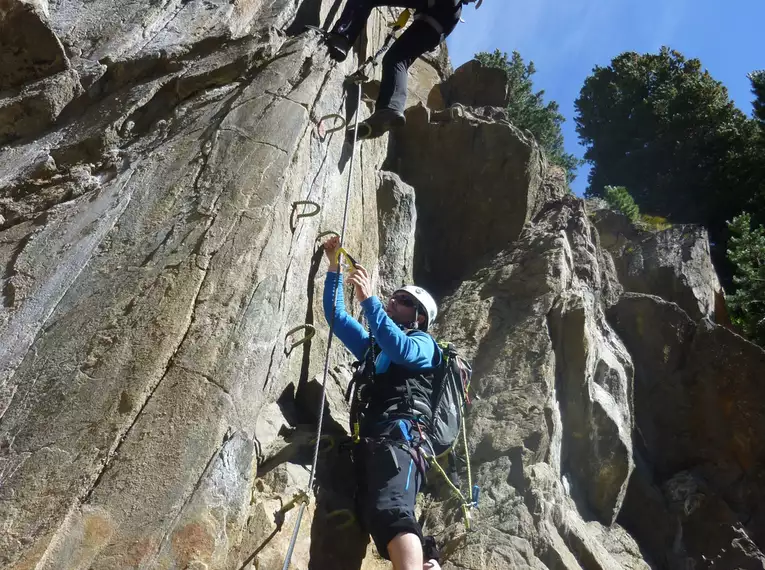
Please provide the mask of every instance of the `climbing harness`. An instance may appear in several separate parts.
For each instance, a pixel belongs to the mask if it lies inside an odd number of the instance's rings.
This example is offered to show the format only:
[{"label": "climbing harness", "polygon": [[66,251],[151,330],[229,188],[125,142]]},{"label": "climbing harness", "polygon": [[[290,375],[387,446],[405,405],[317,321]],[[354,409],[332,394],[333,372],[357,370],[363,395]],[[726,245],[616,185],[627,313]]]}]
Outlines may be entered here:
[{"label": "climbing harness", "polygon": [[[408,431],[401,427],[402,434],[407,443],[398,442],[394,445],[404,446],[419,467],[421,458],[441,474],[455,496],[460,502],[466,529],[471,530],[472,510],[478,507],[480,487],[473,484],[465,419],[466,408],[470,403],[469,390],[472,371],[469,365],[460,358],[454,346],[448,343],[439,343],[444,357],[442,363],[431,376],[434,392],[429,396],[430,404],[419,404],[410,385],[411,380],[405,376],[406,402],[404,410],[401,403],[396,403],[383,413],[401,413],[408,410],[407,415],[412,415],[412,430],[415,426],[420,436],[413,441]],[[361,437],[361,428],[369,409],[375,378],[374,367],[377,354],[372,345],[366,352],[363,361],[355,363],[356,371],[344,396],[351,405],[351,437],[356,444],[370,439]],[[462,441],[467,471],[468,492],[463,494],[458,481],[454,482],[438,461],[448,457],[450,461],[456,460],[455,449]],[[400,383],[397,376],[381,381],[384,385]],[[390,430],[377,437],[383,443],[390,439]],[[430,409],[426,414],[422,409],[423,405]],[[421,470],[424,476],[426,471],[424,465]]]},{"label": "climbing harness", "polygon": [[[288,570],[297,539],[304,511],[309,501],[308,495],[314,484],[322,439],[322,428],[326,398],[326,386],[329,373],[329,366],[335,322],[335,313],[333,313],[330,323],[323,373],[321,395],[313,458],[307,488],[300,496],[300,506],[292,535],[285,558],[282,570]],[[354,143],[351,154],[343,214],[342,228],[340,234],[340,244],[343,244],[347,226],[351,187],[353,178],[356,148]],[[336,279],[332,299],[332,307],[336,304],[339,285],[339,279]],[[362,85],[358,85],[358,96],[357,109],[361,106]],[[358,113],[354,123],[354,131],[358,133]],[[339,277],[340,269],[339,264],[337,271]],[[346,257],[351,257],[345,252]]]}]

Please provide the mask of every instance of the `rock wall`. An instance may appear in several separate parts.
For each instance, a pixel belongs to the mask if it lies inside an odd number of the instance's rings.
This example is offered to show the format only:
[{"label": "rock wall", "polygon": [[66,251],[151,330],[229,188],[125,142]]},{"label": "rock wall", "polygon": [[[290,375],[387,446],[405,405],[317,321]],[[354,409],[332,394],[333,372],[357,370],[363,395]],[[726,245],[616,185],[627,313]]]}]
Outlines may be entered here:
[{"label": "rock wall", "polygon": [[[716,324],[724,304],[703,233],[682,228],[663,233],[635,229],[567,194],[562,172],[550,166],[533,138],[509,123],[501,110],[508,96],[496,72],[471,62],[452,76],[445,49],[417,62],[410,73],[408,125],[393,136],[349,149],[341,132],[327,134],[322,116],[369,114],[377,84],[364,85],[361,106],[342,80],[382,42],[390,11],[376,10],[357,53],[342,66],[331,62],[308,24],[328,27],[340,11],[341,1],[167,2],[39,2],[0,0],[0,184],[0,255],[3,265],[0,317],[0,569],[281,569],[298,508],[274,516],[308,481],[326,355],[330,354],[324,429],[316,481],[292,558],[292,568],[386,568],[355,520],[344,392],[351,375],[349,354],[336,341],[330,349],[321,307],[324,268],[320,237],[347,224],[345,245],[371,272],[383,293],[415,278],[441,296],[442,315],[434,333],[457,343],[473,362],[475,398],[468,419],[472,474],[484,491],[469,533],[444,483],[433,475],[419,507],[425,527],[444,545],[444,568],[752,568],[764,566],[761,386],[764,351]],[[303,324],[316,328],[303,344]]]}]

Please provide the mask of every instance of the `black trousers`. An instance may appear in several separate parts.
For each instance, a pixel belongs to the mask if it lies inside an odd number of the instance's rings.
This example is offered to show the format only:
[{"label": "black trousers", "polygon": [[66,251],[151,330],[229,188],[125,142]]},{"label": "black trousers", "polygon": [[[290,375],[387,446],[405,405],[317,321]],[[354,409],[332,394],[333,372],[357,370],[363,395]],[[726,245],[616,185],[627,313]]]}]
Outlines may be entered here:
[{"label": "black trousers", "polygon": [[425,465],[415,449],[417,438],[411,427],[411,422],[406,422],[406,431],[411,433],[412,441],[405,441],[403,433],[394,427],[399,423],[395,422],[384,436],[368,438],[355,446],[354,453],[354,462],[357,481],[357,508],[360,519],[365,529],[371,536],[380,555],[390,560],[387,544],[400,533],[412,533],[423,539],[422,530],[415,516],[415,508],[416,496],[424,482]]},{"label": "black trousers", "polygon": [[459,0],[348,0],[342,14],[332,31],[346,37],[352,45],[361,33],[373,8],[383,6],[416,9],[415,18],[420,15],[427,16],[436,21],[443,29],[443,35],[428,21],[416,19],[393,44],[383,58],[383,68],[380,92],[377,100],[376,109],[388,108],[403,113],[406,101],[408,70],[418,57],[436,48],[442,40],[452,32],[459,20],[461,13],[461,5]]}]

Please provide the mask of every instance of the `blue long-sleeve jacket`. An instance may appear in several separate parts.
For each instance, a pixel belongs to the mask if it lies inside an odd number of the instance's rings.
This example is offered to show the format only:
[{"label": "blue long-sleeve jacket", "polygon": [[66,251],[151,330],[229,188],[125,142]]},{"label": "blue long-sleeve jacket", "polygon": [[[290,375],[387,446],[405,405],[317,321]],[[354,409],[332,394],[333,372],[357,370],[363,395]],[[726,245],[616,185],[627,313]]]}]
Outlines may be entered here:
[{"label": "blue long-sleeve jacket", "polygon": [[[432,337],[420,330],[405,334],[397,324],[388,317],[380,300],[373,295],[360,303],[363,309],[376,343],[382,351],[376,360],[375,371],[380,374],[386,372],[391,362],[416,371],[437,367],[441,360],[441,351]],[[327,272],[323,297],[325,317],[330,323],[334,311],[334,333],[359,361],[369,347],[369,334],[361,325],[346,312],[344,305],[343,277],[334,272]],[[332,303],[335,285],[337,279],[337,295],[334,309]]]}]

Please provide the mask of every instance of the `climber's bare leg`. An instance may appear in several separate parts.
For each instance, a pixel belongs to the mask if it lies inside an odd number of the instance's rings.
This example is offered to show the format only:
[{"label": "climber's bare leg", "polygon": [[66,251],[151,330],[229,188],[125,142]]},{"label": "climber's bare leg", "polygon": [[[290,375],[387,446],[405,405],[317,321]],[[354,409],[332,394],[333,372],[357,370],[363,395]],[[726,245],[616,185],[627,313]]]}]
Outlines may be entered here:
[{"label": "climber's bare leg", "polygon": [[392,539],[387,546],[389,556],[395,570],[423,570],[423,552],[420,538],[415,533],[401,533]]}]

